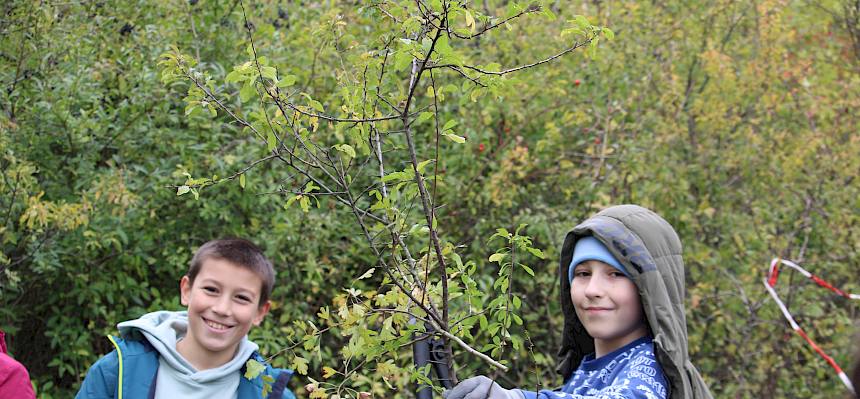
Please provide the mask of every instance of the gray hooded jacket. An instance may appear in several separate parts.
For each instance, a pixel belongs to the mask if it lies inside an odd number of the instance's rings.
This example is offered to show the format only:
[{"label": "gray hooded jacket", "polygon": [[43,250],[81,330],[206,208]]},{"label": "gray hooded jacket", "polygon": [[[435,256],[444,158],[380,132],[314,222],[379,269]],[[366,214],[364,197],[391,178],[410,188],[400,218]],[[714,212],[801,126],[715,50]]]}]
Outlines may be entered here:
[{"label": "gray hooded jacket", "polygon": [[259,347],[244,336],[240,342],[236,353],[231,361],[214,369],[199,371],[179,353],[176,347],[178,340],[185,336],[188,326],[187,311],[157,311],[145,315],[138,319],[119,323],[118,327],[121,335],[131,337],[141,334],[159,354],[159,366],[157,372],[157,385],[154,398],[173,397],[189,399],[202,398],[212,399],[219,398],[236,398],[238,394],[238,386],[241,380],[241,370],[247,361]]},{"label": "gray hooded jacket", "polygon": [[568,378],[577,367],[584,356],[595,351],[593,341],[576,315],[571,299],[568,271],[576,241],[582,237],[591,235],[600,240],[623,265],[638,288],[645,315],[651,330],[656,356],[669,382],[669,394],[672,399],[711,399],[712,396],[702,378],[690,361],[688,351],[688,341],[684,307],[685,289],[684,267],[681,242],[671,225],[654,212],[636,205],[620,205],[605,209],[577,226],[567,234],[562,248],[559,269],[561,289],[561,302],[565,320],[557,370],[564,378]]}]

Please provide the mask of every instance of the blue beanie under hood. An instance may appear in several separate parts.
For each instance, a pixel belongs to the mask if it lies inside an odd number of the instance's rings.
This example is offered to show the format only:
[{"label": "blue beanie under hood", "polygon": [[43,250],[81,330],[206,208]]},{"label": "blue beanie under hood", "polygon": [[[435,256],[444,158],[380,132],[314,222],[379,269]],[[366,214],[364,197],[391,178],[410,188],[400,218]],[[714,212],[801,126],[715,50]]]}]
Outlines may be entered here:
[{"label": "blue beanie under hood", "polygon": [[620,271],[626,276],[630,278],[629,274],[620,262],[619,263],[602,242],[592,236],[587,236],[577,240],[573,253],[573,257],[568,269],[568,280],[572,282],[573,276],[573,272],[576,266],[584,261],[595,260],[608,264]]}]

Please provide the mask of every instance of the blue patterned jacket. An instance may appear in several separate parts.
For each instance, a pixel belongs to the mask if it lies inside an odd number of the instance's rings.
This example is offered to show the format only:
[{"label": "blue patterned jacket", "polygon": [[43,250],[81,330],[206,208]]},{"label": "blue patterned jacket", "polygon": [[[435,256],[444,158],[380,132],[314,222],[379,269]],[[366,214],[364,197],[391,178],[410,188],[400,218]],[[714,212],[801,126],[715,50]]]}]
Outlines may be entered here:
[{"label": "blue patterned jacket", "polygon": [[654,355],[652,337],[645,336],[595,360],[593,354],[586,356],[562,388],[558,391],[543,390],[538,392],[521,391],[527,399],[667,399],[667,383],[661,367]]}]

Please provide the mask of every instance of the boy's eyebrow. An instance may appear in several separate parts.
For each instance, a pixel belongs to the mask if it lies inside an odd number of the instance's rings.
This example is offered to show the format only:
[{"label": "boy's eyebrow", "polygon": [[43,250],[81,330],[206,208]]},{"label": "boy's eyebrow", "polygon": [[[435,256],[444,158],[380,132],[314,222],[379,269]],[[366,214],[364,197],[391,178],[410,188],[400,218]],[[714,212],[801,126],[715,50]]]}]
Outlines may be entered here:
[{"label": "boy's eyebrow", "polygon": [[238,290],[239,292],[244,293],[250,294],[250,296],[255,297],[259,296],[258,295],[257,293],[252,290],[250,290],[243,288],[240,287]]},{"label": "boy's eyebrow", "polygon": [[[202,279],[201,284],[208,283],[220,286],[224,285],[217,280],[218,279],[209,278],[206,278]],[[258,292],[257,294],[253,289],[248,289],[243,287],[239,287],[236,291],[246,292],[250,294],[255,297],[259,296]]]},{"label": "boy's eyebrow", "polygon": [[208,278],[201,279],[200,283],[206,283],[218,285],[223,285],[217,279],[209,278]]}]

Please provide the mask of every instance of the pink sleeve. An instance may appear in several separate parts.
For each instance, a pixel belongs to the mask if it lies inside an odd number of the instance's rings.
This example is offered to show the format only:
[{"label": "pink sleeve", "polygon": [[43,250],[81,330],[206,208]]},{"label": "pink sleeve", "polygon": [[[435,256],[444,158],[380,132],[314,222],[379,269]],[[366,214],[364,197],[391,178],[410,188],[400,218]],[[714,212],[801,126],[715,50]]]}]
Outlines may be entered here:
[{"label": "pink sleeve", "polygon": [[0,399],[34,399],[35,395],[29,377],[28,373],[24,366],[4,353],[0,353]]}]

